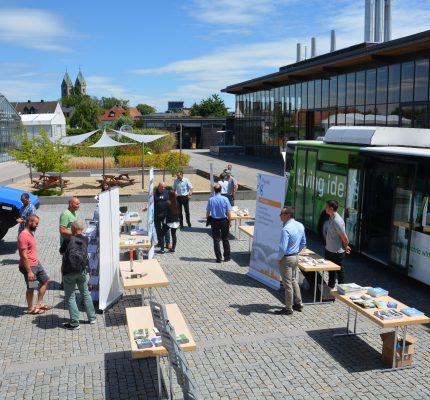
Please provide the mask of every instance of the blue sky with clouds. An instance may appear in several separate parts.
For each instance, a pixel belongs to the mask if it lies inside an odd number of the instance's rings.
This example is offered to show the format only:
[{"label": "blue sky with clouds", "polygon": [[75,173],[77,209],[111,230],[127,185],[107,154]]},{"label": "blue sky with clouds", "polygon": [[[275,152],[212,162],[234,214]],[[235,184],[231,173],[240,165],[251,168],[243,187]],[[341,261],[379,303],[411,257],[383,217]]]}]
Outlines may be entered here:
[{"label": "blue sky with clouds", "polygon": [[[277,71],[279,67],[295,62],[296,42],[306,45],[310,54],[310,37],[316,36],[318,54],[327,53],[330,45],[330,29],[336,29],[338,49],[362,42],[364,35],[364,0],[306,0],[162,0],[154,1],[130,0],[118,1],[85,0],[64,1],[52,0],[0,0],[0,90],[10,101],[47,100],[59,99],[60,85],[66,68],[74,82],[80,66],[86,80],[88,94],[99,97],[112,96],[129,99],[131,105],[146,103],[155,106],[158,111],[165,111],[168,100],[182,100],[188,106],[230,85]],[[393,39],[430,29],[430,0],[393,0]],[[221,94],[227,105],[232,108],[234,104],[234,95]]]}]

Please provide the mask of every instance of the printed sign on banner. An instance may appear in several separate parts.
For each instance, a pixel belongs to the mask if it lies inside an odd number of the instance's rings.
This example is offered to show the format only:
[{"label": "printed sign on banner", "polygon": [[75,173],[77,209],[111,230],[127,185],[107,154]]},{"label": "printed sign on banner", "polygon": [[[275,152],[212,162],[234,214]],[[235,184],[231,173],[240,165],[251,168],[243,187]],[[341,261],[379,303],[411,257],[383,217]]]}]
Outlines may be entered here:
[{"label": "printed sign on banner", "polygon": [[278,251],[282,228],[282,222],[279,216],[281,210],[284,204],[286,183],[286,179],[282,177],[259,174],[258,179],[254,234],[248,275],[274,289],[279,289],[280,285],[280,279],[278,263]]},{"label": "printed sign on banner", "polygon": [[412,231],[410,246],[410,254],[409,263],[411,267],[408,275],[429,285],[430,285],[430,271],[429,267],[430,257],[430,247],[428,237],[428,235],[417,231]]},{"label": "printed sign on banner", "polygon": [[148,232],[149,240],[151,244],[151,247],[148,253],[148,259],[152,259],[154,257],[155,247],[155,235],[154,212],[154,195],[153,197],[154,189],[154,171],[153,167],[150,168],[149,179],[148,202],[149,202],[148,213]]}]

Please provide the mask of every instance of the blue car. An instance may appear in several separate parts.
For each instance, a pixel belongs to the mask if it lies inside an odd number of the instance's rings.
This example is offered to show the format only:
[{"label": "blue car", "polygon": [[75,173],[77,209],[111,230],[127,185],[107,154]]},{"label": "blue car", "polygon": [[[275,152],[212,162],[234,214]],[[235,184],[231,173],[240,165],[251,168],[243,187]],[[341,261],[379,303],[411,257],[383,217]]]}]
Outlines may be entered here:
[{"label": "blue car", "polygon": [[[15,188],[9,187],[0,186],[0,240],[5,236],[9,229],[17,224],[16,220],[19,215],[19,211],[22,206],[21,200],[20,199],[22,194],[26,192]],[[32,194],[27,192],[30,196],[31,203],[35,206],[36,210],[40,204],[38,197]]]}]

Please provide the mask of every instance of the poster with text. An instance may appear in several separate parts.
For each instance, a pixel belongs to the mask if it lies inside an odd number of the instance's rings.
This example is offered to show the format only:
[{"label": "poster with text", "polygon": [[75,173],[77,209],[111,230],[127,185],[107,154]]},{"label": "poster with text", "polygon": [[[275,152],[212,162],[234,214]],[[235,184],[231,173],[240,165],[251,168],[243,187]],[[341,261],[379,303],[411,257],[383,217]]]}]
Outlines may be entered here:
[{"label": "poster with text", "polygon": [[409,271],[409,275],[414,278],[429,285],[430,285],[430,236],[424,233],[416,231],[412,231],[410,246],[410,250],[409,263],[410,267]]},{"label": "poster with text", "polygon": [[154,212],[154,195],[153,197],[154,189],[154,171],[153,167],[150,168],[149,177],[148,202],[149,203],[148,212],[148,232],[149,240],[151,244],[151,247],[148,253],[148,259],[152,259],[154,257],[155,245],[155,235]]},{"label": "poster with text", "polygon": [[284,204],[285,192],[288,183],[284,177],[274,176],[259,174],[258,178],[254,234],[248,275],[274,289],[279,289],[280,285],[280,277],[278,263],[278,251],[282,228],[283,226],[279,216],[281,210]]}]

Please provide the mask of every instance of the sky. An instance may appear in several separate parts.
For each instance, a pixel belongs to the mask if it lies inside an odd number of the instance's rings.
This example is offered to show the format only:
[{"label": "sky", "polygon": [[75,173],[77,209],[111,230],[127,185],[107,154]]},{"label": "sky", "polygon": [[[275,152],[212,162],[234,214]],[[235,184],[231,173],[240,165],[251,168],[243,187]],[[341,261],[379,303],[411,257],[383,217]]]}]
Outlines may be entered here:
[{"label": "sky", "polygon": [[[311,37],[316,37],[318,55],[328,53],[330,46],[330,31],[335,28],[338,50],[364,41],[364,1],[324,0],[162,0],[125,0],[121,2],[108,0],[65,1],[53,0],[0,0],[0,92],[10,101],[25,101],[56,100],[60,98],[60,86],[66,69],[74,83],[80,68],[87,82],[87,94],[98,97],[115,97],[129,100],[131,106],[141,103],[152,105],[160,112],[167,110],[167,101],[184,101],[187,108],[215,93],[219,94],[230,109],[234,109],[235,96],[219,92],[225,87],[277,71],[282,66],[294,63],[296,58],[296,43],[302,43],[309,57]],[[393,0],[392,39],[398,38],[430,29],[430,0]]]}]

